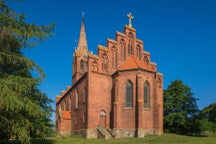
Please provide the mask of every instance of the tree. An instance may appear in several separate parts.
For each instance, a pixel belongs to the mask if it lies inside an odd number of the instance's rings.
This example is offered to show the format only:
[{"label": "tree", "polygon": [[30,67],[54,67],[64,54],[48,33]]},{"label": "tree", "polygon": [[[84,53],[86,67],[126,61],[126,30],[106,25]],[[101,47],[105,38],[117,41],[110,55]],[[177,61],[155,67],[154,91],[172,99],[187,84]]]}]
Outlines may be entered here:
[{"label": "tree", "polygon": [[[30,136],[36,136],[43,135],[47,132],[51,130],[52,123],[51,122],[50,116],[53,110],[50,105],[51,100],[45,94],[40,91],[37,87],[42,81],[45,75],[42,69],[35,63],[31,60],[27,58],[22,54],[21,49],[35,46],[41,41],[45,40],[46,37],[51,36],[54,29],[54,25],[42,26],[38,26],[33,23],[27,23],[25,15],[16,12],[9,8],[5,0],[0,0],[0,139],[8,139],[12,136],[14,136],[23,143],[30,143]],[[33,77],[32,72],[38,73],[38,77]],[[23,0],[16,0],[21,1]]]},{"label": "tree", "polygon": [[216,103],[213,103],[207,106],[201,110],[201,114],[200,112],[202,118],[206,119],[211,122],[216,123]]},{"label": "tree", "polygon": [[214,136],[216,133],[216,103],[213,103],[209,105],[202,109],[200,113],[200,127],[202,131],[203,134],[205,135],[209,135],[210,132],[213,132]]},{"label": "tree", "polygon": [[193,93],[191,92],[191,88],[186,85],[180,80],[174,80],[165,91],[164,89],[164,127],[165,131],[170,132],[172,132],[182,134],[191,134],[195,132],[200,131],[199,130],[196,124],[196,118],[197,120],[199,110],[198,110],[196,102],[197,99],[193,97]]}]

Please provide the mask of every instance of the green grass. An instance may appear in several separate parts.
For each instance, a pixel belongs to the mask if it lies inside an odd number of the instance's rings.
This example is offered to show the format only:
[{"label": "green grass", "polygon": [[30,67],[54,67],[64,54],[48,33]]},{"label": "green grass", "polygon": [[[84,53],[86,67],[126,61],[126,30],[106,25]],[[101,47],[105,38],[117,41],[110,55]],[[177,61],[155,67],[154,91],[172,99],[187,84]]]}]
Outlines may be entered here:
[{"label": "green grass", "polygon": [[[74,137],[58,137],[48,138],[44,140],[40,139],[36,139],[32,140],[32,143],[35,144],[216,144],[216,137],[195,137],[178,135],[174,134],[169,134],[167,133],[160,136],[147,136],[143,138],[127,138],[111,139],[107,140],[101,139],[89,139]],[[13,143],[13,142],[9,144],[20,144],[18,143]]]},{"label": "green grass", "polygon": [[74,137],[58,138],[53,138],[47,139],[53,142],[51,143],[54,144],[216,144],[216,138],[214,137],[196,137],[184,136],[173,134],[164,134],[160,136],[147,136],[143,138],[129,138],[111,139],[107,140],[101,139],[87,139]]}]

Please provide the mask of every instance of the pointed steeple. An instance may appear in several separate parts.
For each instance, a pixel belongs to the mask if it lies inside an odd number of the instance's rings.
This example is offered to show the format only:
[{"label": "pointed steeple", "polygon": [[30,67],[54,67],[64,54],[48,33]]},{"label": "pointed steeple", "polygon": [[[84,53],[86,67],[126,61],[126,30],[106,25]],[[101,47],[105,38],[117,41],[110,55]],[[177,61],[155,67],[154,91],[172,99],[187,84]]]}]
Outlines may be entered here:
[{"label": "pointed steeple", "polygon": [[79,40],[78,44],[78,48],[77,49],[80,55],[82,55],[88,53],[88,49],[86,35],[84,22],[84,18],[83,16],[82,21],[81,27]]},{"label": "pointed steeple", "polygon": [[86,35],[84,21],[84,14],[82,17],[82,21],[81,25],[79,41],[78,42],[78,46],[74,53],[73,58],[73,78],[72,80],[73,84],[86,72],[88,71],[88,49]]}]

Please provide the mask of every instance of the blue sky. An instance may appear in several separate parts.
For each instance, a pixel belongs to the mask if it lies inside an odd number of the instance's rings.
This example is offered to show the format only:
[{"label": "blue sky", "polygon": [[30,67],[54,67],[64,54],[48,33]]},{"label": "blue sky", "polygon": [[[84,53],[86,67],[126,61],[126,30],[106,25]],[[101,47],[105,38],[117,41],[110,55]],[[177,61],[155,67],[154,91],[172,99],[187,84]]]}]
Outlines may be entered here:
[{"label": "blue sky", "polygon": [[[134,19],[132,23],[137,32],[137,37],[145,42],[145,50],[151,53],[151,61],[156,62],[158,66],[158,70],[164,74],[164,89],[175,79],[181,79],[187,85],[192,88],[195,97],[199,99],[197,103],[200,109],[211,103],[216,102],[216,15],[216,0],[132,0],[55,0],[27,0],[21,3],[13,2],[11,5],[14,9],[27,15],[27,21],[35,23],[39,25],[45,25],[53,23],[56,25],[55,34],[34,48],[24,50],[24,54],[42,67],[45,72],[47,77],[39,88],[48,95],[51,99],[55,100],[55,96],[59,94],[65,89],[67,85],[71,85],[72,69],[72,55],[77,44],[76,41],[79,37],[81,22],[81,12],[85,11],[85,25],[89,50],[97,54],[97,44],[106,45],[106,39],[111,38],[115,39],[115,34],[117,30],[123,33],[124,25],[129,23],[126,16],[128,12],[132,12]],[[54,108],[56,104],[52,104]]]}]

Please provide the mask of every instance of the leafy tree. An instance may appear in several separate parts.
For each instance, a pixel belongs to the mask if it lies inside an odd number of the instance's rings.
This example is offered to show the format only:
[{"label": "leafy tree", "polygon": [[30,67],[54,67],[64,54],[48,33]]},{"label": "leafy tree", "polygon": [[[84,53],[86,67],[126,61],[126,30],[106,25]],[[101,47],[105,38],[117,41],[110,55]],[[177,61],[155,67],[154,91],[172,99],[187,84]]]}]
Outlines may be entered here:
[{"label": "leafy tree", "polygon": [[205,119],[206,119],[211,122],[216,123],[216,103],[213,103],[204,108],[201,112],[201,117]]},{"label": "leafy tree", "polygon": [[[26,23],[26,15],[18,13],[11,9],[7,4],[5,0],[0,0],[0,139],[8,139],[12,136],[16,137],[19,140],[23,143],[30,143],[30,136],[41,136],[50,131],[51,131],[52,121],[51,123],[50,116],[53,110],[50,105],[51,100],[43,93],[37,88],[37,87],[43,79],[45,75],[42,69],[35,63],[31,60],[27,58],[23,55],[21,50],[28,47],[35,46],[41,41],[45,40],[45,38],[51,35],[54,29],[54,25],[42,26],[38,26],[33,23]],[[38,73],[38,77],[33,77],[31,72],[35,72]]]},{"label": "leafy tree", "polygon": [[210,132],[212,132],[215,136],[216,132],[216,103],[212,103],[201,110],[200,115],[201,120],[199,121],[201,130],[204,135],[209,135]]},{"label": "leafy tree", "polygon": [[164,89],[164,127],[165,131],[170,132],[182,134],[191,134],[196,132],[199,131],[199,127],[197,127],[197,125],[196,118],[197,120],[199,110],[198,110],[196,102],[197,99],[193,97],[193,93],[191,92],[191,88],[186,85],[180,80],[174,80],[165,91]]}]

